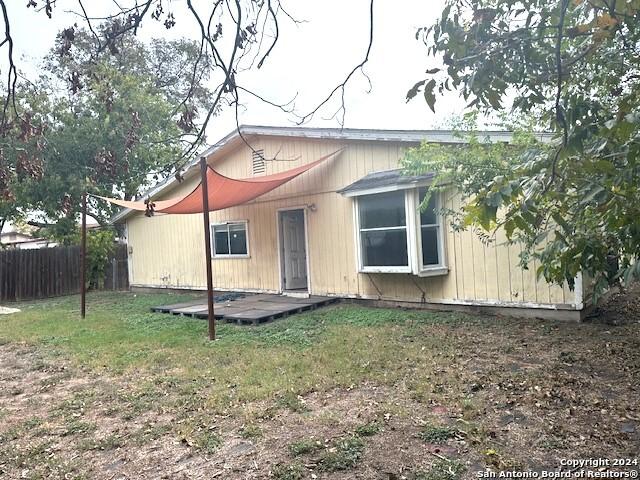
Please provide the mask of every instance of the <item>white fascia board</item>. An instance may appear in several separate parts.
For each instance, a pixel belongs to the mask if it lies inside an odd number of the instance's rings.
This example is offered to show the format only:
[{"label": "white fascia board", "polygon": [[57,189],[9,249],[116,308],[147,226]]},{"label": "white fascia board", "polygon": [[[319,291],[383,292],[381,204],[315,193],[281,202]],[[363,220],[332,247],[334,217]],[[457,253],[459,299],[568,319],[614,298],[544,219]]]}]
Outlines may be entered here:
[{"label": "white fascia board", "polygon": [[[465,139],[461,138],[460,134],[452,130],[394,130],[318,128],[294,127],[278,127],[245,125],[240,128],[244,135],[280,136],[316,139],[324,139],[360,141],[386,141],[408,143],[420,143],[424,141],[438,143],[448,143],[461,144],[466,143]],[[505,131],[476,131],[475,133],[481,141],[500,142],[510,142],[513,137],[513,132]],[[539,133],[538,136],[541,141],[549,141],[553,136],[548,133]]]}]

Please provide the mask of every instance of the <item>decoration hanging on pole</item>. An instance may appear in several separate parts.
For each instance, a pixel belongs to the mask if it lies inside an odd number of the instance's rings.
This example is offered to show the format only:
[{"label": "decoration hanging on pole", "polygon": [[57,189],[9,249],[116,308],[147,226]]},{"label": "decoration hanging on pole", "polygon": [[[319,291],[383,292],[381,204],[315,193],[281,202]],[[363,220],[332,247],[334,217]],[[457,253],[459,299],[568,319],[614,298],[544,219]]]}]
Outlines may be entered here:
[{"label": "decoration hanging on pole", "polygon": [[206,262],[207,288],[208,322],[208,332],[210,340],[215,340],[215,327],[214,306],[213,289],[212,266],[210,228],[210,217],[209,213],[210,209],[209,202],[207,173],[208,167],[205,157],[201,157],[200,162],[201,174],[203,223],[204,227],[205,252]]},{"label": "decoration hanging on pole", "polygon": [[80,271],[81,306],[81,318],[85,319],[86,307],[86,260],[87,256],[86,245],[86,222],[87,200],[87,195],[84,191],[82,197],[81,222],[81,236]]}]

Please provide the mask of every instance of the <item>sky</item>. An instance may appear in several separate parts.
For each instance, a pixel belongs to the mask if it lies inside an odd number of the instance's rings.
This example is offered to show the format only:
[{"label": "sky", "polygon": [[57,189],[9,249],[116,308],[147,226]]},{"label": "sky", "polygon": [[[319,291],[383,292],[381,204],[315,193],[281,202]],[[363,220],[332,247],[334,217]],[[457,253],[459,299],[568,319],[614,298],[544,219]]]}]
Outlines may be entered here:
[{"label": "sky", "polygon": [[[436,128],[446,124],[448,118],[461,112],[464,104],[455,94],[438,101],[436,114],[431,112],[420,95],[406,104],[406,92],[415,82],[424,78],[424,71],[439,64],[426,56],[426,47],[415,38],[416,28],[432,24],[441,12],[444,0],[376,0],[374,14],[374,40],[369,63],[364,67],[372,85],[358,72],[346,89],[346,113],[344,126],[349,128],[410,129]],[[284,19],[280,22],[280,41],[262,69],[244,72],[238,80],[264,97],[284,103],[296,96],[296,107],[301,113],[310,110],[326,96],[365,55],[369,33],[368,0],[325,0],[321,2],[308,0],[283,0],[283,5],[293,17],[304,22],[297,24]],[[38,64],[51,47],[58,31],[81,20],[74,12],[80,11],[77,0],[58,0],[51,20],[42,12],[26,8],[26,0],[12,0],[8,6],[13,31],[18,67],[28,77],[37,75]],[[143,22],[139,35],[142,39],[183,37],[199,39],[198,27],[186,9],[184,0],[165,1],[165,9],[173,10],[177,23],[173,29],[167,30],[159,23],[149,18]],[[263,103],[259,100],[245,96],[242,100],[244,106],[239,122],[247,124],[290,126],[295,124],[295,118]],[[213,143],[235,128],[235,113],[229,110],[214,118],[207,130],[207,141]],[[338,120],[329,118],[340,105],[334,101],[305,126],[340,127]],[[112,10],[113,0],[84,1],[90,15],[102,16]],[[194,0],[195,7],[204,13],[212,2],[204,0]],[[121,6],[133,3],[121,0]]]},{"label": "sky", "polygon": [[[405,101],[407,91],[419,80],[424,78],[426,70],[440,65],[426,54],[426,46],[415,38],[417,28],[432,24],[440,15],[445,0],[376,0],[374,12],[374,39],[369,61],[364,68],[370,82],[358,72],[353,76],[345,91],[346,111],[344,128],[406,129],[426,129],[443,127],[451,117],[462,112],[465,103],[454,93],[437,101],[435,114],[431,112],[420,95],[409,103]],[[276,103],[283,103],[296,97],[296,109],[303,114],[316,106],[365,56],[369,34],[369,0],[282,0],[282,4],[300,24],[281,19],[279,42],[262,69],[244,72],[238,78],[238,82]],[[57,0],[51,20],[43,12],[25,8],[28,0],[11,0],[6,2],[15,45],[14,57],[18,68],[26,78],[37,78],[39,66],[54,44],[57,32],[76,23],[85,26],[77,14],[80,10],[78,0]],[[183,37],[200,40],[198,26],[186,8],[186,0],[164,0],[165,9],[174,12],[176,26],[169,30],[149,17],[144,20],[138,34],[143,41],[153,38],[173,39]],[[279,126],[294,126],[297,119],[257,99],[245,96],[240,116],[240,124]],[[229,109],[212,119],[206,131],[208,144],[212,144],[236,128],[235,112]],[[304,125],[312,127],[340,127],[340,122],[331,117],[339,105],[336,99]],[[116,0],[83,0],[90,16],[103,16],[112,12]],[[195,7],[203,13],[207,12],[212,0],[193,0]],[[6,67],[6,51],[0,49],[0,68],[3,73]],[[133,0],[117,0],[121,6],[133,5]],[[36,0],[40,8],[44,0]]]}]

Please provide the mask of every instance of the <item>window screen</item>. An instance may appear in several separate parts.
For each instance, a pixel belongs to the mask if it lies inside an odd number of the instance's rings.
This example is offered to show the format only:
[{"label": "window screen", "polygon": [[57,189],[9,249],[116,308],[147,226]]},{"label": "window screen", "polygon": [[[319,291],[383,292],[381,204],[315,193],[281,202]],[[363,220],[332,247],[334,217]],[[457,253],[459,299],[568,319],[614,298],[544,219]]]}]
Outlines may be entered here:
[{"label": "window screen", "polygon": [[246,222],[231,223],[213,226],[214,256],[234,255],[248,255],[247,240],[247,226]]},{"label": "window screen", "polygon": [[364,267],[377,267],[408,266],[407,233],[405,203],[405,195],[403,191],[362,196],[358,198],[360,236],[362,256],[362,263]]},{"label": "window screen", "polygon": [[[432,194],[425,208],[421,208],[420,213],[421,246],[422,252],[422,267],[437,265],[441,263],[439,251],[440,226],[438,221],[436,209],[436,195]],[[425,198],[427,190],[426,188],[419,189],[419,199],[421,206]]]}]

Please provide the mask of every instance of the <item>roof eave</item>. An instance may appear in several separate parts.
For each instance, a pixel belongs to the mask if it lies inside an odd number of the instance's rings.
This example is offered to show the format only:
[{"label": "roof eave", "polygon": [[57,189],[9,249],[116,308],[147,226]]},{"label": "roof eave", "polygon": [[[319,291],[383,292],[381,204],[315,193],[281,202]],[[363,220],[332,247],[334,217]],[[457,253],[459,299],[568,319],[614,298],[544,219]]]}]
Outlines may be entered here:
[{"label": "roof eave", "polygon": [[[198,162],[201,157],[208,157],[240,141],[244,141],[244,137],[255,136],[293,137],[315,139],[326,139],[348,141],[382,141],[414,144],[418,144],[424,141],[438,143],[461,144],[466,142],[459,134],[452,130],[398,130],[352,129],[292,127],[282,127],[247,125],[243,125],[228,134],[195,158],[190,161],[183,177],[190,178],[197,170],[192,168]],[[513,132],[507,131],[477,131],[476,134],[482,139],[491,142],[510,142],[513,137]],[[143,194],[140,198],[153,198],[167,189],[175,185],[177,179],[173,176]],[[111,224],[123,221],[136,211],[129,209],[123,209],[110,219]],[[549,141],[553,136],[548,133],[538,133],[540,141]]]},{"label": "roof eave", "polygon": [[[182,178],[187,179],[194,175],[197,169],[193,168],[199,161],[202,156],[206,158],[217,152],[223,148],[228,146],[235,140],[241,137],[236,129],[208,148],[202,153],[191,160],[185,168],[185,172]],[[143,194],[138,197],[142,198],[152,198],[178,183],[178,179],[174,175],[166,179]],[[128,217],[137,211],[126,208],[120,211],[111,217],[110,223],[114,224],[124,221]]]}]

